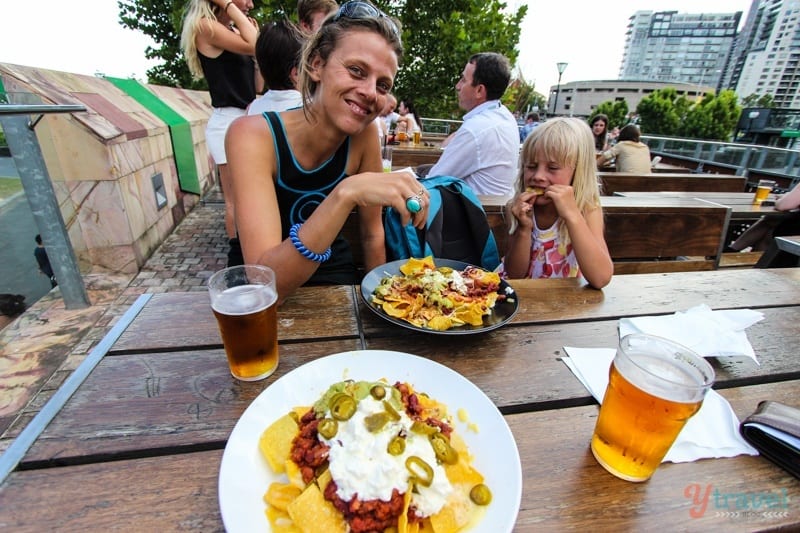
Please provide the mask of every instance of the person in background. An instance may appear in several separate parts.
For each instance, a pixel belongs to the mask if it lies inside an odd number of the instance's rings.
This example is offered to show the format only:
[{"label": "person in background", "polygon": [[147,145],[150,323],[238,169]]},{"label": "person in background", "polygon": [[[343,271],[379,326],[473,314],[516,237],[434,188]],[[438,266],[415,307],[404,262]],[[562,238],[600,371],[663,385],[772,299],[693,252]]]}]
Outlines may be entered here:
[{"label": "person in background", "polygon": [[308,35],[313,35],[319,28],[327,16],[336,11],[338,5],[335,0],[298,0],[297,7],[298,20],[300,29]]},{"label": "person in background", "polygon": [[501,275],[508,278],[561,278],[583,276],[592,287],[602,288],[610,282],[613,272],[613,265],[604,237],[604,223],[595,163],[593,135],[585,121],[575,118],[553,118],[538,126],[527,138],[521,149],[521,165],[515,186],[516,194],[507,207],[508,218],[512,221],[507,251],[501,266]]},{"label": "person in background", "polygon": [[38,265],[40,273],[41,273],[48,277],[52,288],[58,285],[46,251],[41,237],[38,233],[35,237],[36,247],[34,250],[34,255]]},{"label": "person in background", "polygon": [[628,124],[621,129],[619,134],[617,143],[607,150],[597,155],[598,168],[615,158],[616,172],[643,174],[650,174],[652,169],[651,160],[651,154],[647,145],[641,142],[641,134],[637,125],[633,124]]},{"label": "person in background", "polygon": [[246,263],[267,265],[276,272],[279,302],[305,284],[356,284],[357,274],[348,242],[340,234],[351,212],[357,209],[367,271],[386,262],[382,209],[390,205],[402,213],[403,222],[422,229],[426,222],[429,200],[425,188],[411,172],[384,173],[374,120],[385,107],[402,55],[399,23],[365,1],[345,2],[333,16],[327,18],[305,46],[300,64],[299,84],[304,100],[304,108],[240,118],[232,124],[227,138],[236,210],[236,220]]},{"label": "person in background", "polygon": [[297,90],[298,66],[301,50],[306,38],[293,23],[285,19],[280,21],[266,24],[261,30],[256,45],[256,58],[259,69],[268,90],[260,97],[254,100],[249,106],[247,114],[252,115],[260,114],[266,111],[282,111],[296,107],[301,107],[303,102],[301,93]]},{"label": "person in background", "polygon": [[397,98],[392,94],[388,94],[386,100],[386,104],[379,117],[384,121],[385,129],[384,131],[388,134],[393,130],[400,116],[395,110],[397,107]]},{"label": "person in background", "polygon": [[775,204],[775,209],[779,211],[790,211],[800,207],[800,183],[788,192],[778,197]]},{"label": "person in background", "polygon": [[520,128],[520,142],[524,142],[524,141],[534,128],[538,126],[540,121],[540,115],[536,112],[532,112],[527,114],[524,125]]},{"label": "person in background", "polygon": [[474,54],[468,61],[456,86],[459,106],[467,112],[459,129],[449,138],[441,156],[428,173],[429,176],[453,176],[464,180],[477,194],[494,195],[504,195],[511,192],[519,155],[519,132],[517,123],[512,114],[499,100],[507,88],[511,77],[510,65],[507,58],[501,54],[489,52]]},{"label": "person in background", "polygon": [[409,136],[416,130],[422,131],[422,124],[421,119],[414,108],[413,102],[407,98],[400,101],[398,109],[399,115],[397,122],[398,126],[403,123]]},{"label": "person in background", "polygon": [[184,14],[181,38],[181,45],[190,71],[196,79],[205,78],[209,88],[212,110],[205,132],[208,149],[217,167],[225,203],[225,228],[231,247],[231,254],[235,254],[238,243],[234,221],[234,208],[230,193],[230,181],[224,141],[229,125],[237,118],[245,115],[247,107],[254,99],[261,85],[260,75],[257,75],[254,56],[258,30],[255,20],[246,16],[253,5],[252,0],[189,0]]},{"label": "person in background", "polygon": [[604,114],[599,114],[592,117],[590,124],[594,139],[595,148],[596,152],[603,152],[608,150],[608,126],[609,118]]}]

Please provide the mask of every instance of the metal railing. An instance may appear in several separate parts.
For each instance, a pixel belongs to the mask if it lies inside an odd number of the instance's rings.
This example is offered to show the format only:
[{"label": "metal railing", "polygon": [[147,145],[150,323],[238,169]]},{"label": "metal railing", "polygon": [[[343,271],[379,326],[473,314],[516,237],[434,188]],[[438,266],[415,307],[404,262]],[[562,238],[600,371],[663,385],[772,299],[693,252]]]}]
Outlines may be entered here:
[{"label": "metal railing", "polygon": [[790,178],[792,187],[800,181],[800,150],[757,145],[698,140],[694,139],[681,139],[644,135],[642,139],[649,147],[651,152],[680,158],[699,165],[707,164],[725,167],[735,170],[736,175],[748,176],[750,172],[764,172]]}]

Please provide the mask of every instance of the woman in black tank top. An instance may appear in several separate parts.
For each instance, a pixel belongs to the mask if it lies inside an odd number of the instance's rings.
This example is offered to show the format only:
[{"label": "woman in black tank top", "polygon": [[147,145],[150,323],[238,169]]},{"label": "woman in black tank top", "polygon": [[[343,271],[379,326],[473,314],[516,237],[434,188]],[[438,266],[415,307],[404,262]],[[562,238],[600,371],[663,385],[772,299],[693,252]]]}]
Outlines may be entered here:
[{"label": "woman in black tank top", "polygon": [[248,105],[255,99],[256,91],[262,84],[253,59],[258,32],[256,20],[246,17],[249,10],[253,8],[253,0],[189,0],[184,17],[181,38],[181,44],[190,71],[195,79],[205,78],[208,84],[213,110],[206,129],[206,141],[209,152],[217,166],[226,207],[225,222],[227,236],[234,241],[236,234],[229,173],[224,145],[224,136],[231,122],[240,116],[244,116]]},{"label": "woman in black tank top", "polygon": [[[355,267],[340,233],[350,213],[357,208],[366,269],[373,269],[386,261],[381,213],[384,206],[392,206],[405,214],[405,222],[421,228],[426,222],[428,201],[424,188],[410,172],[383,173],[375,119],[384,106],[395,77],[402,52],[399,23],[364,1],[344,3],[305,45],[300,66],[300,85],[305,107],[265,116],[252,116],[237,120],[228,131],[226,142],[234,192],[236,222],[246,262],[266,265],[275,270],[280,301],[306,283],[355,283]],[[421,192],[421,210],[411,214],[405,202]]]}]

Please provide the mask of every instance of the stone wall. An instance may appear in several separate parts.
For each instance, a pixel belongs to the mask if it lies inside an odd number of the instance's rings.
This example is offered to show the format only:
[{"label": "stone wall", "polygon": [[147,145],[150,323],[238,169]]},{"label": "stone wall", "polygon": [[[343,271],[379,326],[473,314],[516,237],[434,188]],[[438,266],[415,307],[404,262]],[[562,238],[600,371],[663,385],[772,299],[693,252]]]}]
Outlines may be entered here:
[{"label": "stone wall", "polygon": [[[95,268],[124,273],[136,273],[150,255],[200,199],[200,195],[184,192],[181,188],[168,125],[112,83],[102,78],[0,63],[0,77],[11,103],[32,103],[84,105],[87,112],[45,115],[35,128],[48,171],[54,186],[63,218],[82,271],[86,272]],[[157,97],[190,123],[195,163],[202,193],[214,185],[213,165],[206,150],[204,127],[211,110],[208,93],[158,86],[145,86]],[[165,205],[158,207],[153,180],[159,174],[163,180]],[[26,94],[24,101],[15,102],[15,95]]]}]

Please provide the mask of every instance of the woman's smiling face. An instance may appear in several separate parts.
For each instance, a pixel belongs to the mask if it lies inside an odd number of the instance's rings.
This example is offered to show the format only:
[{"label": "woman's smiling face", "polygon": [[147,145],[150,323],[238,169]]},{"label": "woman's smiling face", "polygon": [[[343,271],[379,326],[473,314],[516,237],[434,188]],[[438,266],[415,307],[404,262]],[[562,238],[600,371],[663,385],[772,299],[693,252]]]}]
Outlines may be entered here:
[{"label": "woman's smiling face", "polygon": [[387,96],[391,90],[398,67],[398,59],[388,42],[382,36],[369,31],[353,30],[342,36],[325,64],[318,58],[313,61],[314,75],[320,82],[314,97],[315,104],[320,105],[335,124],[343,131],[350,135],[360,131],[379,114],[386,104]]}]

